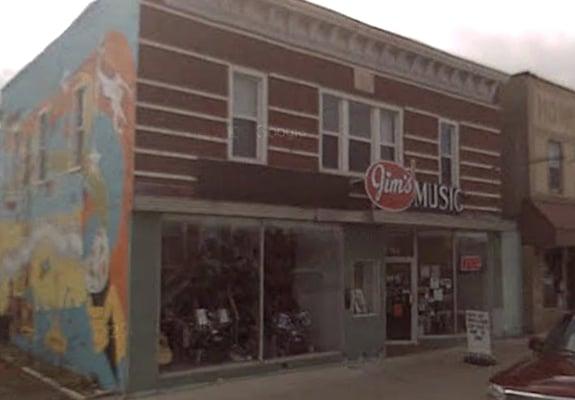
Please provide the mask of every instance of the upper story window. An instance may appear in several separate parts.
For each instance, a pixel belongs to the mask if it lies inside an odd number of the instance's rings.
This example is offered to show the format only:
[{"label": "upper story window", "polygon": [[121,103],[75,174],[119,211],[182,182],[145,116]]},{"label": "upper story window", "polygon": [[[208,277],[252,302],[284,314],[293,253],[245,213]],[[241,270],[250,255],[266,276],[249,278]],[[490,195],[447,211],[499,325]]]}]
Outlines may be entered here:
[{"label": "upper story window", "polygon": [[349,100],[325,93],[322,97],[322,149],[321,166],[323,170],[357,173],[364,173],[372,162],[379,160],[385,160],[401,162],[400,135],[399,123],[401,114],[397,111],[379,108],[363,102]]},{"label": "upper story window", "polygon": [[548,159],[549,179],[548,177],[549,185],[549,191],[556,193],[561,193],[563,188],[563,152],[561,143],[556,141],[550,140],[548,143]]},{"label": "upper story window", "polygon": [[258,162],[265,162],[265,143],[266,139],[265,102],[266,94],[265,85],[265,81],[262,76],[237,71],[233,73],[233,85],[232,121],[230,151],[230,158],[247,161]]},{"label": "upper story window", "polygon": [[441,182],[442,184],[450,186],[458,186],[459,175],[458,164],[458,129],[456,124],[450,122],[440,121],[440,160]]},{"label": "upper story window", "polygon": [[39,181],[43,181],[47,179],[48,165],[48,142],[49,138],[48,113],[42,113],[39,118],[39,127],[38,150],[38,170],[37,168],[38,175],[37,177]]},{"label": "upper story window", "polygon": [[77,167],[81,166],[86,137],[86,116],[85,112],[86,94],[86,88],[81,88],[76,91],[74,101],[74,126],[72,146],[72,167]]}]

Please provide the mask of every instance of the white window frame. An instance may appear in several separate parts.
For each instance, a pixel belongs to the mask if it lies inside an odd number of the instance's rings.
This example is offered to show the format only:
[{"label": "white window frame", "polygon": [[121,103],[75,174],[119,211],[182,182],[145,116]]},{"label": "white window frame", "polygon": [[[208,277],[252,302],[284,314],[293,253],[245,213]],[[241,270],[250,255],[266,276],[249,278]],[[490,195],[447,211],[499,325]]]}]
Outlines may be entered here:
[{"label": "white window frame", "polygon": [[[400,107],[340,92],[322,89],[319,94],[320,128],[319,159],[318,158],[320,172],[348,176],[363,177],[364,173],[349,170],[349,146],[350,140],[362,141],[371,145],[371,163],[381,160],[380,148],[383,144],[381,140],[380,129],[381,116],[380,109],[398,114],[395,126],[395,162],[402,165],[404,161],[403,143],[404,137],[404,110]],[[327,168],[323,166],[323,140],[324,134],[330,136],[336,136],[336,132],[332,132],[324,129],[323,98],[326,95],[336,97],[341,101],[340,106],[340,128],[341,132],[337,134],[338,138],[339,150],[338,158],[339,164],[339,169]],[[350,101],[360,103],[371,107],[371,139],[351,135],[349,131],[349,105]]]},{"label": "white window frame", "polygon": [[[255,164],[267,164],[268,160],[268,105],[269,101],[268,96],[268,76],[264,73],[254,70],[246,68],[234,66],[229,66],[228,100],[228,159],[232,161]],[[241,157],[233,155],[234,127],[234,119],[236,116],[234,113],[234,90],[235,74],[245,75],[259,80],[258,89],[258,116],[255,121],[256,125],[256,141],[257,145],[256,152],[256,158]],[[254,121],[254,118],[250,116],[243,116],[239,115],[238,118]]]},{"label": "white window frame", "polygon": [[[37,165],[36,177],[35,181],[39,183],[44,182],[48,179],[49,169],[48,161],[49,161],[48,153],[49,131],[49,123],[48,119],[49,115],[48,110],[44,110],[38,114],[38,130]],[[45,117],[46,119],[46,131],[44,132],[42,128],[42,122]],[[25,160],[25,164],[30,161]],[[32,169],[30,165],[26,167]],[[31,157],[30,153],[27,157]],[[31,169],[29,172],[32,173]],[[42,168],[44,166],[44,171]],[[43,159],[44,164],[42,162]],[[31,145],[30,148],[31,151]]]},{"label": "white window frame", "polygon": [[460,156],[459,151],[460,147],[459,144],[460,128],[458,122],[444,118],[438,120],[438,142],[439,172],[439,182],[444,185],[442,160],[444,156],[442,152],[442,125],[446,124],[454,127],[451,149],[452,153],[451,157],[444,157],[452,159],[451,170],[452,179],[451,186],[456,187],[460,187]]}]

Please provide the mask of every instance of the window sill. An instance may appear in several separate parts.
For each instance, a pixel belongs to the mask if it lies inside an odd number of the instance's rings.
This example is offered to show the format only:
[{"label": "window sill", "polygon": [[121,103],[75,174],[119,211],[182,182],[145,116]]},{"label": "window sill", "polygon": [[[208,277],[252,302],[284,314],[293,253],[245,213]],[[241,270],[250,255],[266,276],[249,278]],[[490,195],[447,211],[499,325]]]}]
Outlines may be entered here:
[{"label": "window sill", "polygon": [[239,163],[249,164],[256,165],[266,165],[266,161],[259,159],[255,159],[238,157],[228,156],[228,161]]},{"label": "window sill", "polygon": [[375,313],[369,313],[365,314],[353,314],[353,318],[356,319],[367,319],[379,317],[379,314]]},{"label": "window sill", "polygon": [[353,178],[364,179],[365,175],[364,173],[347,171],[349,172],[338,170],[329,169],[321,168],[321,166],[319,172],[325,174],[327,174],[339,176]]}]

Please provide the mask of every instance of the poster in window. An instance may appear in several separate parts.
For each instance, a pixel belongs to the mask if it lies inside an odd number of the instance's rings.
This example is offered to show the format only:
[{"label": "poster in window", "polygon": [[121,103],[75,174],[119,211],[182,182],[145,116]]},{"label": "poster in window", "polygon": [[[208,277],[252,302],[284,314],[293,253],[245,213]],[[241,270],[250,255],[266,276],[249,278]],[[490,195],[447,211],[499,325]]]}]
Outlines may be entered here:
[{"label": "poster in window", "polygon": [[356,289],[352,291],[353,295],[353,309],[355,314],[366,314],[368,313],[368,309],[365,297],[362,289]]}]

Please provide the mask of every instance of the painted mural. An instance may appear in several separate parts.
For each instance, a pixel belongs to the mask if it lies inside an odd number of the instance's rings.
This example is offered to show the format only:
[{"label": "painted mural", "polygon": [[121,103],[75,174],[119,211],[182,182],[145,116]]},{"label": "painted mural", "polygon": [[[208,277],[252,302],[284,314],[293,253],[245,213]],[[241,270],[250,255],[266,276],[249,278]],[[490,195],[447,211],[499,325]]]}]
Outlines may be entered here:
[{"label": "painted mural", "polygon": [[95,379],[103,388],[111,389],[123,387],[126,372],[127,296],[130,215],[132,207],[134,112],[136,70],[133,53],[127,40],[122,33],[109,32],[100,44],[76,71],[65,73],[56,92],[32,110],[21,110],[6,116],[0,152],[0,289],[0,316],[10,319],[11,336],[17,345],[53,363],[69,367]]}]

